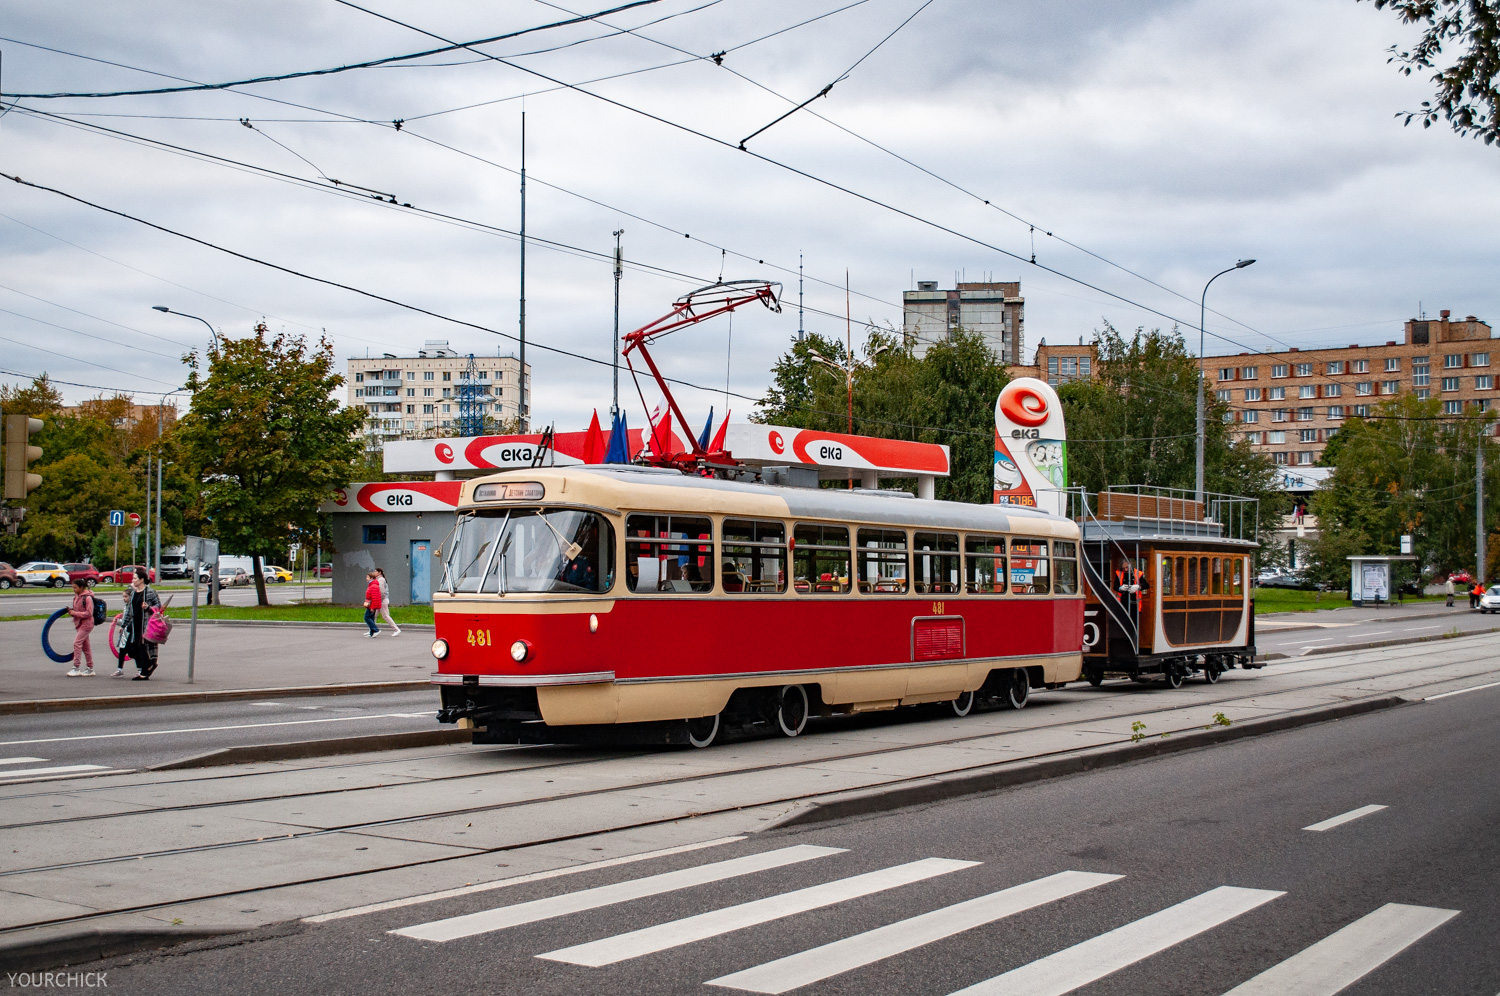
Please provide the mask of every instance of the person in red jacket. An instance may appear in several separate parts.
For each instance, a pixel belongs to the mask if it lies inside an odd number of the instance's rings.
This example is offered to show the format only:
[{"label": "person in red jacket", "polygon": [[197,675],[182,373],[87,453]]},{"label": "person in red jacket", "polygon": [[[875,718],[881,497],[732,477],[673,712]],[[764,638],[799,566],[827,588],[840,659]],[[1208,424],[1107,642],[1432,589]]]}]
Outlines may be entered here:
[{"label": "person in red jacket", "polygon": [[369,629],[368,638],[375,638],[379,632],[376,622],[376,616],[382,605],[382,601],[379,581],[372,570],[366,574],[367,584],[364,603],[365,611],[364,620]]}]

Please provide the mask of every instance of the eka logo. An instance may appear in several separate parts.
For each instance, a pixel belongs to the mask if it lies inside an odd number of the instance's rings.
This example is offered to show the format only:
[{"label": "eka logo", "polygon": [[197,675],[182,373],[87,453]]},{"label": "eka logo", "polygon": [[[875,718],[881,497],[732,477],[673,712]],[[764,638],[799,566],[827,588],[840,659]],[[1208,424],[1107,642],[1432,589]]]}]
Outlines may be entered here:
[{"label": "eka logo", "polygon": [[1040,426],[1047,420],[1049,414],[1046,399],[1033,388],[1013,384],[1008,386],[1002,391],[999,402],[1001,413],[1009,420],[1018,425],[1032,428]]},{"label": "eka logo", "polygon": [[783,453],[785,448],[785,444],[779,432],[773,431],[769,435],[768,440],[771,447],[774,452],[779,455]]},{"label": "eka logo", "polygon": [[389,507],[413,506],[413,495],[408,492],[389,492],[385,498],[385,504]]},{"label": "eka logo", "polygon": [[445,464],[451,463],[454,458],[454,453],[450,445],[443,443],[438,443],[435,448],[435,455],[439,461]]},{"label": "eka logo", "polygon": [[343,488],[335,488],[334,497],[335,505],[344,506],[348,503],[348,494]]}]

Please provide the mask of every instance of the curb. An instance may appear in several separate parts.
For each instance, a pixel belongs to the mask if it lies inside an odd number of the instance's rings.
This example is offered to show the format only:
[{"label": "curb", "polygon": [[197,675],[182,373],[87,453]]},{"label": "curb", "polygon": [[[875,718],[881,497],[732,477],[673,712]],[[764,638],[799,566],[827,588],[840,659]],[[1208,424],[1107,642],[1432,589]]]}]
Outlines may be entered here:
[{"label": "curb", "polygon": [[244,931],[242,927],[207,927],[199,928],[164,926],[160,928],[108,929],[77,930],[40,938],[28,938],[12,941],[0,941],[0,972],[17,974],[88,963],[125,954],[177,944],[187,941],[219,936]]},{"label": "curb", "polygon": [[471,742],[472,731],[457,729],[436,729],[403,733],[225,748],[181,760],[150,766],[145,770],[164,771],[191,769],[237,764],[297,759],[358,753],[374,752]]},{"label": "curb", "polygon": [[[332,629],[349,629],[355,627],[363,627],[363,622],[358,619],[347,621],[258,620],[252,619],[206,619],[199,617],[198,625],[205,625],[239,627],[250,627]],[[409,623],[401,626],[402,631],[408,630],[435,631],[435,624]],[[181,618],[173,617],[174,624],[189,621],[186,617]]]},{"label": "curb", "polygon": [[1444,634],[1435,634],[1421,637],[1378,641],[1318,648],[1314,648],[1299,656],[1304,656],[1388,647],[1420,642],[1430,642],[1448,639],[1459,639],[1464,637],[1496,633],[1500,631],[1500,626],[1485,629],[1462,632],[1456,636],[1451,637]]},{"label": "curb", "polygon": [[1274,718],[1188,735],[1179,734],[1166,741],[1154,737],[1137,744],[1111,746],[1030,763],[997,765],[980,771],[922,778],[916,783],[838,793],[810,803],[764,828],[768,830],[810,825],[941,802],[1062,776],[1098,770],[1183,751],[1395,707],[1407,701],[1398,695],[1295,712]]},{"label": "curb", "polygon": [[396,681],[303,686],[215,690],[131,695],[127,694],[113,697],[88,697],[0,702],[0,715],[34,714],[64,711],[121,708],[143,705],[154,705],[271,697],[302,697],[407,691],[433,687],[427,678]]}]

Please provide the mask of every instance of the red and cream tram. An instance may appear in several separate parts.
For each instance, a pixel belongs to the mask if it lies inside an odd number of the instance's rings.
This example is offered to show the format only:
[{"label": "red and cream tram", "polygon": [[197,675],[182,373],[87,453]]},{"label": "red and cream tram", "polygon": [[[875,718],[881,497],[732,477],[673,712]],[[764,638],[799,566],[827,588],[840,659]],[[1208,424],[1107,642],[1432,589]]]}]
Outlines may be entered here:
[{"label": "red and cream tram", "polygon": [[982,700],[1022,708],[1031,690],[1080,680],[1085,603],[1079,580],[1080,526],[1068,518],[1022,508],[915,499],[904,493],[791,488],[695,476],[664,468],[614,465],[513,471],[464,482],[456,531],[442,550],[444,577],[433,597],[442,722],[461,722],[480,743],[585,742],[619,734],[635,742],[710,744],[727,728],[758,727],[795,737],[811,715],[852,714],[926,703],[947,703],[961,717]]}]

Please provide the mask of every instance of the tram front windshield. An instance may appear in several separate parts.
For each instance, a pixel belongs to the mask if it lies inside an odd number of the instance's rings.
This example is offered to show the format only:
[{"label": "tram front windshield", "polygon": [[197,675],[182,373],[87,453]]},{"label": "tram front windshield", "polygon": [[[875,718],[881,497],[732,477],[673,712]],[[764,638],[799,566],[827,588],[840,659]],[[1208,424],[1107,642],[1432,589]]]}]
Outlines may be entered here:
[{"label": "tram front windshield", "polygon": [[595,513],[568,509],[545,509],[532,507],[479,512],[461,519],[446,570],[446,589],[451,593],[557,592],[566,593],[607,591],[613,580],[613,529],[607,519]]}]

